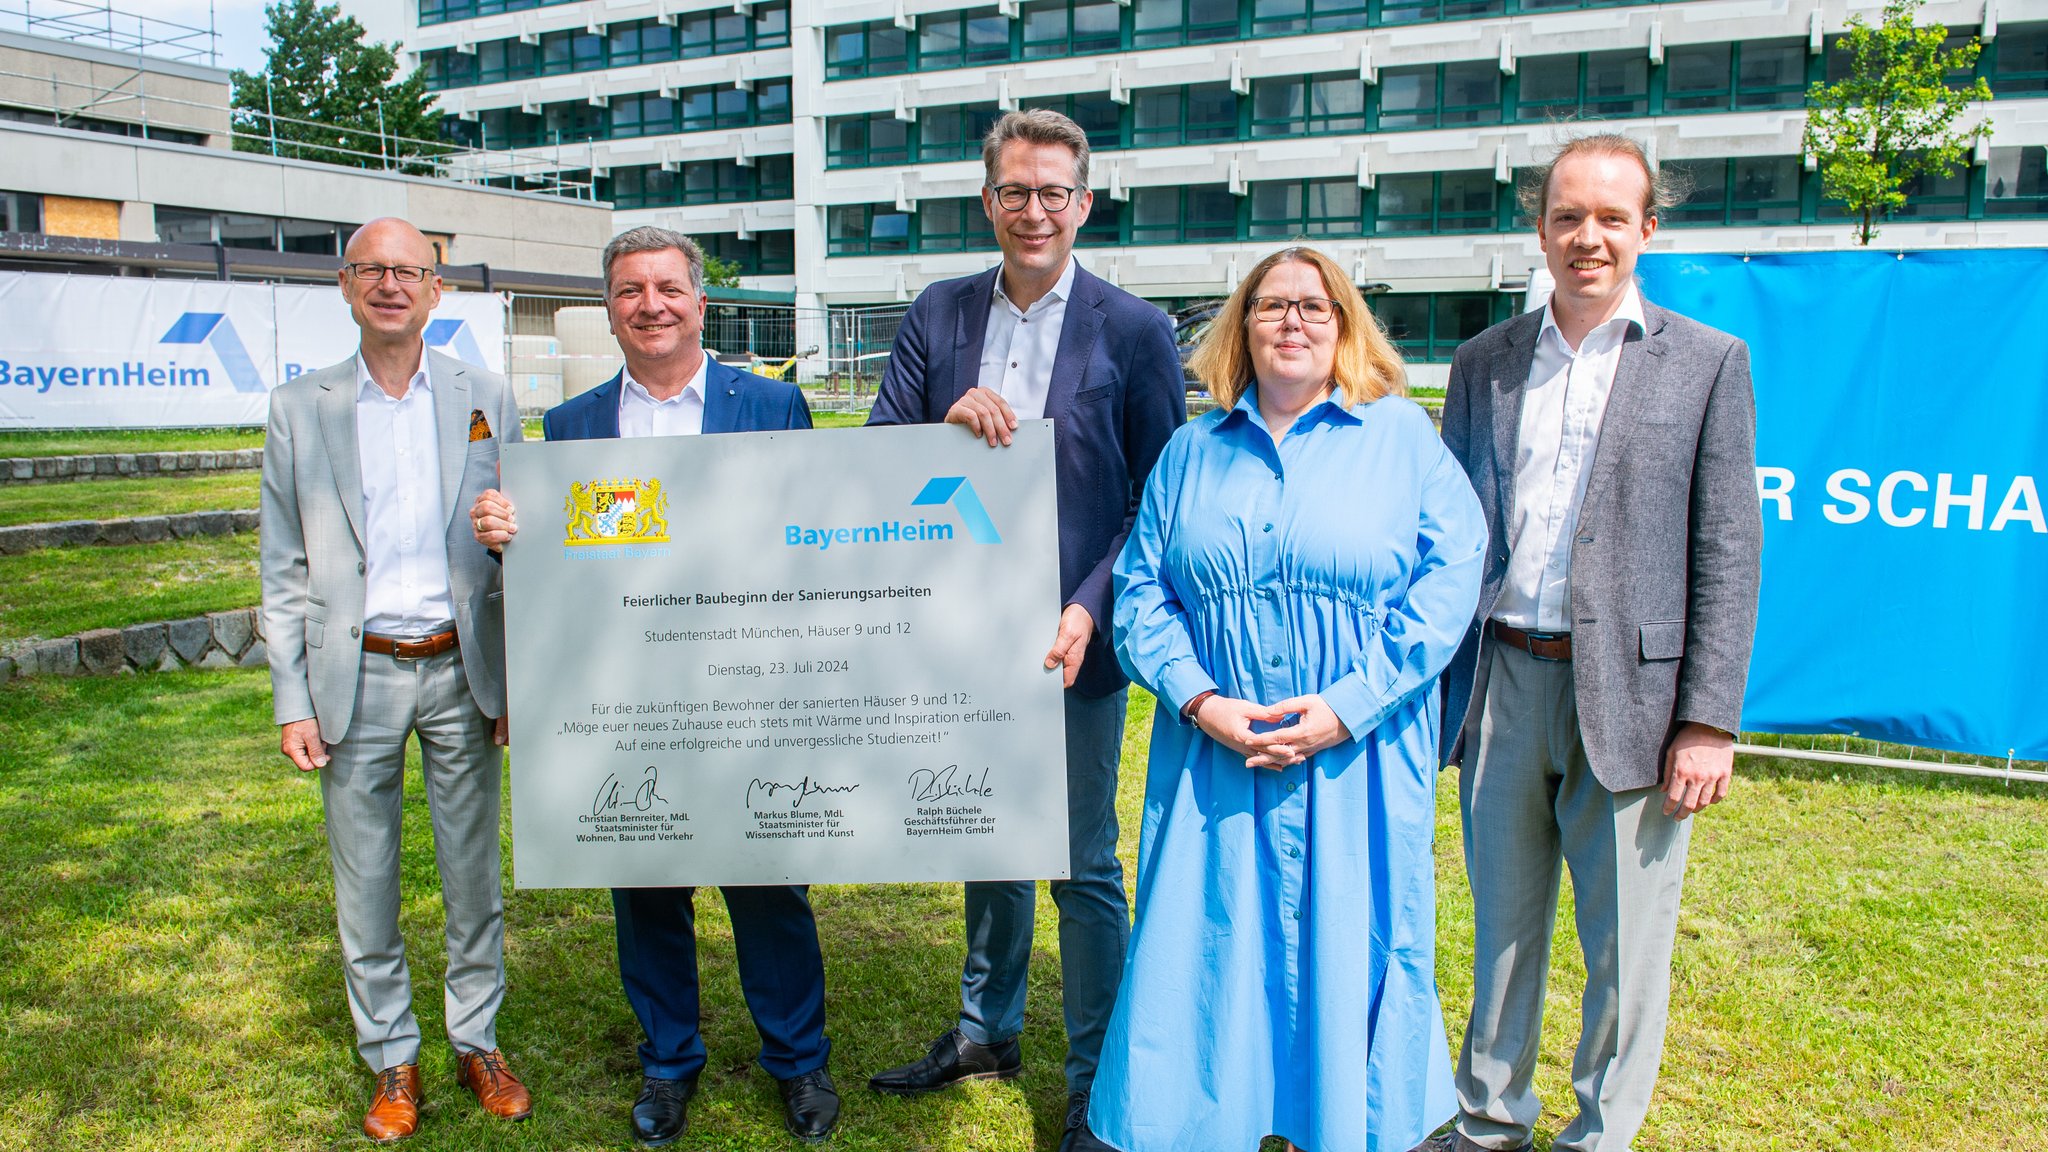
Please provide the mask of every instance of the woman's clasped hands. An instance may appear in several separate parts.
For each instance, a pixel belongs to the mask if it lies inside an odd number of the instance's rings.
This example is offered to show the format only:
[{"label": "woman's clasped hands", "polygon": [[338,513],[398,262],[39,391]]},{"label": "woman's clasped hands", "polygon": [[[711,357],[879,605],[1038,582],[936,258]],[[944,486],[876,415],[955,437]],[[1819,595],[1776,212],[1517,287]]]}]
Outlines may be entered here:
[{"label": "woman's clasped hands", "polygon": [[1319,694],[1308,694],[1266,705],[1216,694],[1203,698],[1193,717],[1195,724],[1211,738],[1245,759],[1245,767],[1278,770],[1297,765],[1319,752],[1351,739],[1351,733]]}]

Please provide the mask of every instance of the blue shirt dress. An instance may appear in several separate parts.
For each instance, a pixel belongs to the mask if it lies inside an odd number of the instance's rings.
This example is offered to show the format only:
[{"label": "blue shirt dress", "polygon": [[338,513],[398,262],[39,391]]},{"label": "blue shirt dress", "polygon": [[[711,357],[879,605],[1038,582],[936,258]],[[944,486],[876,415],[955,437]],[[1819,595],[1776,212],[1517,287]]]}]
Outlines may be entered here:
[{"label": "blue shirt dress", "polygon": [[[1469,480],[1418,405],[1396,396],[1349,408],[1329,400],[1304,412],[1276,447],[1250,390],[1231,411],[1213,411],[1174,434],[1149,479],[1135,527],[1116,565],[1115,645],[1124,669],[1157,697],[1138,862],[1135,930],[1090,1105],[1090,1129],[1125,1152],[1254,1152],[1262,1136],[1281,1135],[1309,1152],[1406,1152],[1457,1109],[1434,971],[1434,801],[1440,725],[1437,680],[1474,617],[1487,535]],[[1262,703],[1319,692],[1354,737],[1284,771],[1254,769],[1176,715],[1182,704],[1207,689]]]}]

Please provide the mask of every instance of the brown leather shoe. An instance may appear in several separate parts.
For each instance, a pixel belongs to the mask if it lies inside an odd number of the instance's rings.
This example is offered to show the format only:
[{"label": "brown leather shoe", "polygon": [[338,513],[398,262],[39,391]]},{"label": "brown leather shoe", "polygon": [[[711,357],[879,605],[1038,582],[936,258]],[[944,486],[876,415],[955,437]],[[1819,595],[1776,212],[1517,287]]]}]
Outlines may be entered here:
[{"label": "brown leather shoe", "polygon": [[475,1093],[482,1107],[494,1116],[514,1121],[528,1119],[532,1113],[531,1100],[527,1089],[510,1071],[501,1052],[495,1049],[488,1052],[465,1052],[459,1056],[458,1083]]},{"label": "brown leather shoe", "polygon": [[417,1129],[422,1096],[418,1065],[409,1063],[389,1067],[378,1073],[375,1094],[362,1126],[365,1134],[378,1143],[389,1143],[412,1135]]}]

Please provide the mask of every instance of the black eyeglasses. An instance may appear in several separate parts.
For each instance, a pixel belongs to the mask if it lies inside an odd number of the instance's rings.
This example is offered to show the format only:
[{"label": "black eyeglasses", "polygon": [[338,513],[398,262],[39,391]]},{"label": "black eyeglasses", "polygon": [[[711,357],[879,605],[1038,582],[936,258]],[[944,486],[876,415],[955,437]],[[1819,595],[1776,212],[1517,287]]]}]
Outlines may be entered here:
[{"label": "black eyeglasses", "polygon": [[1257,295],[1250,300],[1252,315],[1259,321],[1273,323],[1282,321],[1290,308],[1294,309],[1303,324],[1319,324],[1329,322],[1338,311],[1338,304],[1329,298],[1311,297],[1297,300]]},{"label": "black eyeglasses", "polygon": [[382,280],[387,273],[401,283],[413,284],[422,283],[432,270],[428,268],[418,266],[388,265],[357,262],[343,266],[352,277],[358,280],[374,282]]},{"label": "black eyeglasses", "polygon": [[1031,197],[1036,195],[1041,206],[1047,213],[1056,213],[1065,209],[1072,200],[1078,189],[1074,187],[1053,185],[1035,187],[1016,184],[990,185],[999,206],[1008,211],[1021,211],[1025,209]]}]

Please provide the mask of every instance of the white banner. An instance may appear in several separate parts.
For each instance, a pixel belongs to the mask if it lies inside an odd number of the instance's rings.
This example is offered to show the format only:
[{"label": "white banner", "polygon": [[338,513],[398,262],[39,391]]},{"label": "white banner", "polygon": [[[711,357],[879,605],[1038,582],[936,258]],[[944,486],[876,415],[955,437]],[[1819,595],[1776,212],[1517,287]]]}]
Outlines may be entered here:
[{"label": "white banner", "polygon": [[[260,425],[267,417],[269,390],[280,382],[347,358],[357,346],[357,332],[339,288],[0,272],[0,428],[166,427]],[[504,308],[497,296],[447,292],[425,330],[429,346],[495,372],[504,372]]]}]

